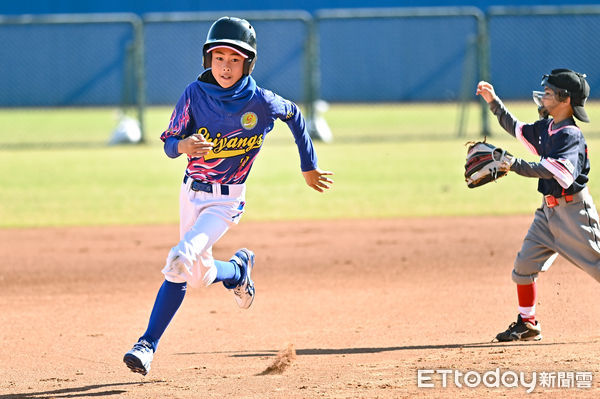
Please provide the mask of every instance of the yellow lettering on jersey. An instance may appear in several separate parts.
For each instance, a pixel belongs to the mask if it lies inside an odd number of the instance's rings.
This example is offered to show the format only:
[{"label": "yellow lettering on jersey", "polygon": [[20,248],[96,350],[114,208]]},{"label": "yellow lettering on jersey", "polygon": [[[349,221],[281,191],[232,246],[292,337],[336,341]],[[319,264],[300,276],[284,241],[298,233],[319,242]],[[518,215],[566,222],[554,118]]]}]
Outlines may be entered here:
[{"label": "yellow lettering on jersey", "polygon": [[207,141],[213,143],[214,145],[211,151],[203,157],[206,160],[221,158],[228,158],[246,154],[248,151],[261,147],[263,140],[262,134],[258,134],[248,137],[222,137],[222,133],[218,132],[213,137],[206,127],[198,128],[198,134],[202,135]]}]

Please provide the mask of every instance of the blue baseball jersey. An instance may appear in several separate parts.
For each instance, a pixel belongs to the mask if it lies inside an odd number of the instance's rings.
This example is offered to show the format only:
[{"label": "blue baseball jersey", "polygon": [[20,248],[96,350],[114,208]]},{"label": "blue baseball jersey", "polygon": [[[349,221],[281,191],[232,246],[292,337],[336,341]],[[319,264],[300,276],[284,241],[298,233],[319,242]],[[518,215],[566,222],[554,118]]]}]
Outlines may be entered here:
[{"label": "blue baseball jersey", "polygon": [[232,87],[226,89],[215,84],[211,72],[207,69],[198,80],[188,85],[175,106],[168,128],[160,137],[164,144],[165,153],[170,157],[174,158],[180,155],[177,149],[178,141],[194,134],[199,134],[214,145],[211,151],[203,157],[196,158],[188,156],[186,174],[195,179],[210,183],[233,184],[240,184],[245,182],[268,132],[272,131],[276,118],[286,122],[294,137],[299,152],[301,171],[309,171],[317,168],[317,157],[304,120],[296,104],[268,90],[258,87],[251,76],[245,76]]},{"label": "blue baseball jersey", "polygon": [[523,143],[530,152],[541,157],[541,164],[552,173],[553,179],[539,179],[538,191],[545,195],[552,195],[556,197],[577,193],[583,189],[588,181],[590,166],[586,142],[580,129],[572,118],[562,122],[557,127],[552,119],[545,119],[539,120],[532,124],[525,124],[517,121],[514,130],[517,139]]}]

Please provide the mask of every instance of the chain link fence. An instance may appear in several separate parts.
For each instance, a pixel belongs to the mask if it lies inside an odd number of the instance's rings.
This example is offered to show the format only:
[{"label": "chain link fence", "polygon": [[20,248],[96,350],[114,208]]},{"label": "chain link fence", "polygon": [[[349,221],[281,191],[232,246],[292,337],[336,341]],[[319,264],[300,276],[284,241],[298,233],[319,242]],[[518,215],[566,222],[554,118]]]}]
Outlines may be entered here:
[{"label": "chain link fence", "polygon": [[600,7],[543,7],[521,8],[504,8],[494,7],[488,12],[489,26],[490,79],[494,81],[495,86],[505,99],[519,100],[529,96],[531,90],[539,90],[542,75],[553,69],[564,67],[586,73],[588,82],[593,89],[600,86],[600,41],[594,39],[600,36]]},{"label": "chain link fence", "polygon": [[[531,90],[538,89],[541,75],[557,67],[566,67],[586,73],[592,90],[590,117],[595,121],[595,88],[600,87],[600,42],[594,39],[600,32],[600,6],[564,7],[492,7],[485,13],[472,7],[321,10],[312,15],[302,11],[263,11],[215,13],[150,13],[140,17],[134,14],[105,14],[0,16],[0,57],[0,107],[67,107],[98,106],[135,111],[143,132],[145,106],[150,105],[173,106],[185,88],[202,70],[202,46],[211,23],[224,14],[239,15],[251,21],[258,34],[258,61],[253,75],[260,85],[302,105],[309,122],[313,118],[315,102],[320,99],[335,103],[403,103],[440,102],[457,104],[455,127],[450,127],[451,134],[461,135],[469,118],[465,115],[475,104],[480,108],[481,134],[489,134],[491,117],[487,108],[474,94],[477,80],[490,80],[505,101],[530,101]],[[586,127],[586,132],[600,133],[593,123]]]},{"label": "chain link fence", "polygon": [[51,107],[116,106],[124,110],[132,108],[137,111],[137,119],[143,124],[144,93],[142,55],[142,21],[136,14],[81,14],[77,15],[0,16],[0,36],[2,40],[0,47],[0,74],[1,78],[0,107]]},{"label": "chain link fence", "polygon": [[366,10],[324,10],[316,14],[320,51],[321,97],[327,101],[338,102],[456,101],[460,99],[462,81],[466,79],[474,83],[478,73],[474,65],[465,65],[465,61],[477,40],[479,21],[484,16],[477,8],[461,8],[378,9]]},{"label": "chain link fence", "polygon": [[587,74],[587,80],[591,87],[590,101],[585,105],[592,120],[592,124],[582,124],[587,136],[600,136],[600,124],[596,123],[600,115],[600,105],[595,99],[600,88],[600,41],[593,39],[600,35],[600,6],[541,6],[537,7],[491,7],[487,14],[488,66],[485,75],[493,84],[498,95],[506,101],[531,101],[532,90],[541,90],[540,83],[543,75],[556,68],[568,68]]},{"label": "chain link fence", "polygon": [[[172,105],[176,103],[186,86],[197,78],[203,70],[202,61],[202,48],[211,24],[224,14],[204,13],[155,13],[144,15],[145,37],[144,47],[146,56],[145,63],[147,82],[148,104]],[[294,12],[244,12],[242,15],[251,22],[257,33],[258,55],[256,65],[252,75],[262,86],[294,101],[303,102],[306,98],[306,50],[309,25],[311,21],[310,14],[300,11]]]}]

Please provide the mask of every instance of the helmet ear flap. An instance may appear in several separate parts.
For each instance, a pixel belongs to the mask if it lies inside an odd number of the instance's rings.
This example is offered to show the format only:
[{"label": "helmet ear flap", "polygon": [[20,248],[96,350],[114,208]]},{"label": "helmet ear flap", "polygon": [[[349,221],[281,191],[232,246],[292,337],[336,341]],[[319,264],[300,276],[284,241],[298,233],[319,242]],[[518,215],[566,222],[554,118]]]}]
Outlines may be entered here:
[{"label": "helmet ear flap", "polygon": [[250,57],[244,60],[244,64],[243,73],[245,75],[250,75],[254,68],[254,67],[256,60],[256,56],[252,56],[254,57]]},{"label": "helmet ear flap", "polygon": [[570,96],[569,92],[565,90],[560,90],[557,94],[558,98],[560,102],[565,102]]},{"label": "helmet ear flap", "polygon": [[204,51],[203,58],[203,66],[206,70],[207,69],[211,67],[212,60],[212,56],[211,52]]}]

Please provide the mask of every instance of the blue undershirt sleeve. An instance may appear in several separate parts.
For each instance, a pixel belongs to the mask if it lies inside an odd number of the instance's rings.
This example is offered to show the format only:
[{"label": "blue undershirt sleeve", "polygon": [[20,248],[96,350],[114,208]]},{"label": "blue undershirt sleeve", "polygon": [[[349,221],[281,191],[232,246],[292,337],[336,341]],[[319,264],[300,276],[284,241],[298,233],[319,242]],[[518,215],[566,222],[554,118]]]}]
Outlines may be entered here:
[{"label": "blue undershirt sleeve", "polygon": [[176,158],[178,157],[182,154],[178,152],[178,146],[179,140],[176,136],[171,136],[166,139],[164,143],[164,153],[171,158]]}]

